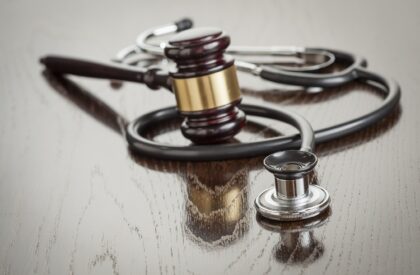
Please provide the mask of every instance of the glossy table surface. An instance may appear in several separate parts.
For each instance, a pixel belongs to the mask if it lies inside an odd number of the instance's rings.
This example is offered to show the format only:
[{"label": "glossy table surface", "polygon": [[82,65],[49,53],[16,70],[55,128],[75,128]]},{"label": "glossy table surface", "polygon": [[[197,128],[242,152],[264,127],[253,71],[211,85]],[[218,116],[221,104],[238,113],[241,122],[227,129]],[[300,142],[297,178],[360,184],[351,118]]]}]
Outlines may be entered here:
[{"label": "glossy table surface", "polygon": [[[419,50],[420,6],[418,1],[214,1],[207,3],[192,1],[163,2],[115,1],[13,1],[0,2],[0,95],[0,274],[328,274],[420,274],[420,161],[418,139],[420,135]],[[141,30],[178,19],[184,16],[191,16],[198,26],[216,26],[226,30],[236,45],[296,45],[321,46],[352,51],[367,57],[371,69],[396,79],[402,87],[401,105],[391,116],[374,126],[351,136],[317,146],[319,184],[329,190],[332,200],[331,210],[318,218],[302,223],[270,223],[257,217],[252,201],[260,192],[273,184],[273,177],[261,165],[262,158],[194,163],[151,160],[129,151],[119,125],[149,111],[174,104],[174,96],[162,90],[152,91],[139,84],[126,83],[118,89],[112,88],[109,81],[77,77],[57,78],[44,71],[37,59],[50,52],[105,61],[110,59],[118,49],[133,42]],[[249,75],[239,74],[245,102],[296,111],[306,117],[316,129],[338,123],[369,111],[380,103],[381,95],[376,89],[357,83],[315,94],[307,94],[299,88],[272,84]],[[240,141],[256,140],[281,134],[295,133],[291,127],[251,117],[245,130],[236,138]],[[166,143],[188,144],[179,131],[177,121],[154,129],[153,139]]]}]

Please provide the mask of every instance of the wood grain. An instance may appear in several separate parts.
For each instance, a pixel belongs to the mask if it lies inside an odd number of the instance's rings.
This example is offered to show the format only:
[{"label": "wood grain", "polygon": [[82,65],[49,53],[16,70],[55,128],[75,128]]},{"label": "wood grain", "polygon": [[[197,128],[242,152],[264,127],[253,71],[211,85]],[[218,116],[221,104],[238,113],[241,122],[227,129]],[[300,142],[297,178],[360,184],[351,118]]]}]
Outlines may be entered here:
[{"label": "wood grain", "polygon": [[[175,5],[170,2],[109,1],[15,1],[0,2],[1,61],[0,81],[0,274],[371,274],[420,274],[420,156],[418,152],[420,79],[417,69],[420,64],[418,30],[420,22],[418,1],[260,1],[230,1],[218,2],[182,1]],[[148,111],[174,104],[172,95],[163,91],[152,91],[140,84],[125,83],[118,89],[111,88],[109,81],[73,77],[62,79],[45,73],[37,59],[50,52],[106,61],[120,48],[133,42],[138,31],[187,16],[195,18],[196,26],[218,26],[231,35],[232,44],[322,46],[352,51],[367,56],[370,68],[395,78],[402,86],[402,104],[391,117],[364,131],[317,147],[319,184],[329,190],[332,200],[331,211],[318,219],[298,224],[268,224],[256,217],[253,201],[259,192],[273,184],[272,175],[263,169],[260,158],[221,162],[201,163],[172,162],[148,159],[129,151],[121,133],[121,125]],[[374,89],[358,83],[316,94],[307,94],[297,89],[273,84],[242,74],[239,79],[245,96],[245,102],[289,109],[304,115],[318,129],[367,112],[379,104],[381,95]],[[294,132],[290,127],[270,121],[254,119],[238,137],[239,142]],[[153,129],[150,136],[162,142],[188,144],[178,129],[178,121]]]}]

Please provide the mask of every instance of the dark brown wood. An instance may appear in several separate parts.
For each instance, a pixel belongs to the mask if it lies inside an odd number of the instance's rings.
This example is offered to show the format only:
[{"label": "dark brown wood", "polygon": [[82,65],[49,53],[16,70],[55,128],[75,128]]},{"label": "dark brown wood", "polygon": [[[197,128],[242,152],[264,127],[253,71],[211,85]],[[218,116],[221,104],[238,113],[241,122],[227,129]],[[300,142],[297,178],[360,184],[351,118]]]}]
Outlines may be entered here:
[{"label": "dark brown wood", "polygon": [[[227,1],[223,2],[179,1],[174,5],[159,0],[146,2],[127,1],[120,5],[115,1],[23,1],[2,1],[0,5],[1,61],[0,82],[0,274],[321,274],[420,274],[420,159],[418,147],[419,128],[420,76],[418,72],[420,40],[416,35],[420,24],[419,1],[293,1]],[[217,162],[186,163],[148,159],[128,151],[120,126],[147,112],[174,104],[173,95],[163,91],[152,92],[144,85],[126,83],[116,92],[103,80],[69,77],[65,82],[45,72],[38,59],[48,53],[59,53],[104,61],[112,58],[116,50],[135,39],[138,32],[153,26],[176,20],[183,15],[192,16],[196,26],[216,26],[229,32],[234,45],[296,45],[323,46],[356,52],[368,58],[370,68],[398,80],[402,88],[401,107],[392,116],[371,128],[343,139],[317,146],[319,184],[330,192],[332,199],[331,212],[311,229],[307,224],[267,225],[256,216],[253,201],[259,192],[273,185],[274,176],[262,167],[262,158]],[[366,113],[380,102],[381,97],[376,89],[357,83],[315,94],[309,94],[299,89],[272,84],[241,73],[239,77],[245,102],[290,110],[302,114],[317,128],[329,126]],[[289,126],[248,117],[248,123],[235,138],[236,142],[259,140],[281,134],[296,133]],[[182,122],[178,120],[151,130],[150,137],[165,143],[190,144],[179,129]]]},{"label": "dark brown wood", "polygon": [[240,99],[229,104],[216,108],[203,111],[191,112],[181,112],[181,114],[185,119],[181,126],[181,131],[184,136],[185,137],[197,144],[204,144],[219,143],[227,141],[233,138],[245,125],[246,120],[244,112],[236,107],[240,104]]},{"label": "dark brown wood", "polygon": [[233,58],[224,55],[224,51],[230,45],[230,37],[219,29],[215,28],[195,28],[181,32],[169,40],[169,44],[165,48],[165,55],[176,62],[177,68],[176,70],[171,72],[171,76],[175,78],[185,78],[202,76],[217,72],[233,65]]}]

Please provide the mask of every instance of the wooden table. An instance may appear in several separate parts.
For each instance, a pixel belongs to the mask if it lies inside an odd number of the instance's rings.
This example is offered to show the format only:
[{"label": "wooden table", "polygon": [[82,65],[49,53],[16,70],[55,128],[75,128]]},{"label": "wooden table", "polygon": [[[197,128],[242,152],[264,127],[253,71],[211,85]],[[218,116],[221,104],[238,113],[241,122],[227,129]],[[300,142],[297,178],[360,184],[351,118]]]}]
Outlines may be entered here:
[{"label": "wooden table", "polygon": [[[166,2],[70,1],[2,1],[0,5],[1,62],[0,71],[0,274],[174,274],[420,274],[420,199],[419,108],[420,22],[418,1],[270,1],[228,1],[203,3],[199,1]],[[332,210],[310,223],[290,224],[269,224],[256,218],[253,201],[259,192],[273,184],[273,176],[261,167],[262,158],[206,163],[192,163],[151,160],[130,152],[119,130],[118,121],[129,121],[149,111],[174,104],[172,95],[164,91],[151,91],[142,85],[126,83],[118,90],[111,88],[108,81],[73,77],[63,81],[45,73],[37,60],[44,54],[57,53],[108,61],[118,49],[133,42],[138,32],[147,28],[175,20],[186,15],[193,17],[197,26],[217,26],[229,32],[234,44],[270,45],[314,45],[353,51],[367,57],[373,70],[395,78],[402,85],[402,104],[390,117],[375,126],[351,136],[318,146],[316,152],[320,158],[318,173],[320,185],[328,189],[332,198]],[[304,116],[317,128],[328,126],[367,112],[379,104],[382,96],[374,89],[358,83],[316,94],[269,83],[251,76],[239,74],[245,102],[296,111]],[[250,118],[251,123],[237,139],[244,141],[295,132],[290,127]],[[187,145],[175,124],[162,126],[154,132],[155,140]]]}]

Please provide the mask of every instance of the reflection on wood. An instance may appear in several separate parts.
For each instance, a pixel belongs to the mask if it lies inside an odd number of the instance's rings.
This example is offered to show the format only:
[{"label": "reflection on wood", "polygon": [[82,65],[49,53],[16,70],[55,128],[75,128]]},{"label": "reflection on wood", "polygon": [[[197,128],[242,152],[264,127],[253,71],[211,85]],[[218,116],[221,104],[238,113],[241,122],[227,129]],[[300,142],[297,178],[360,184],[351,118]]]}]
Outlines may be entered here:
[{"label": "reflection on wood", "polygon": [[328,218],[331,214],[331,209],[329,208],[326,212],[316,217],[310,219],[297,222],[274,222],[257,215],[257,223],[265,229],[270,231],[280,233],[280,241],[274,246],[273,251],[275,258],[282,263],[289,264],[301,264],[305,266],[315,261],[323,255],[324,251],[324,246],[322,242],[315,237],[314,230],[320,227],[326,223]]},{"label": "reflection on wood", "polygon": [[[412,35],[419,28],[418,1],[395,2],[337,1],[295,1],[225,2],[223,6],[194,1],[181,1],[169,8],[160,0],[148,2],[145,10],[144,3],[132,1],[119,6],[113,1],[17,1],[2,2],[0,12],[2,65],[0,69],[0,238],[0,274],[346,274],[418,274],[420,270],[419,250],[420,206],[418,138],[420,134],[418,108],[420,79],[417,70],[420,39]],[[130,41],[139,31],[174,19],[186,11],[197,20],[197,26],[211,25],[228,31],[234,44],[306,44],[336,47],[365,55],[374,71],[384,72],[399,81],[403,92],[401,107],[388,118],[374,126],[353,135],[317,146],[319,184],[328,190],[332,198],[331,214],[314,228],[304,225],[276,224],[270,229],[257,216],[253,205],[256,195],[273,184],[272,175],[263,169],[260,158],[204,163],[165,161],[146,158],[129,150],[122,134],[123,126],[144,113],[174,104],[173,94],[157,91],[153,92],[139,84],[124,83],[116,93],[109,85],[109,81],[73,77],[63,78],[44,73],[38,62],[39,57],[54,52],[106,61],[113,51]],[[356,83],[316,93],[269,83],[240,73],[239,79],[246,103],[292,110],[306,117],[317,130],[364,114],[380,103],[380,96],[375,89]],[[294,134],[295,130],[280,123],[250,117],[247,126],[232,142],[259,140],[273,136]],[[179,131],[180,120],[151,128],[148,137],[159,142],[185,145],[190,144]],[[248,25],[243,18],[254,18]]]}]

